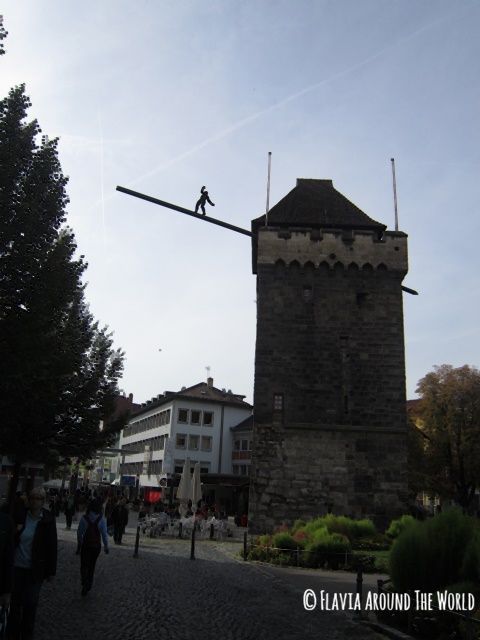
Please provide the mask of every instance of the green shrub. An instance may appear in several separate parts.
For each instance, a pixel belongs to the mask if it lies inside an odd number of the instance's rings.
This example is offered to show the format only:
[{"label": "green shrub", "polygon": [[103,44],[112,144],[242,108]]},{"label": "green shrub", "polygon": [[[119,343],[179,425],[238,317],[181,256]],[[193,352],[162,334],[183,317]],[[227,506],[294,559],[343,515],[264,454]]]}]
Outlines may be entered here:
[{"label": "green shrub", "polygon": [[297,544],[300,548],[305,548],[306,544],[310,541],[311,541],[311,537],[308,536],[307,532],[303,529],[299,529],[293,534],[293,538]]},{"label": "green shrub", "polygon": [[272,546],[272,536],[268,534],[264,534],[259,536],[255,539],[254,544],[261,547],[268,547]]},{"label": "green shrub", "polygon": [[479,574],[478,559],[480,555],[478,525],[472,518],[465,516],[457,510],[449,510],[423,522],[415,522],[406,527],[394,543],[390,555],[390,569],[392,580],[397,591],[405,591],[415,589],[432,592],[464,580],[478,579]]},{"label": "green shrub", "polygon": [[310,535],[309,538],[311,542],[314,542],[323,540],[329,538],[330,534],[325,526],[324,527],[315,529]]},{"label": "green shrub", "polygon": [[369,519],[363,519],[359,520],[352,520],[353,526],[353,538],[356,539],[373,537],[377,534],[376,529],[374,523]]},{"label": "green shrub", "polygon": [[313,541],[307,544],[304,562],[307,566],[314,567],[322,567],[327,563],[333,568],[337,568],[339,564],[343,564],[342,554],[351,550],[350,544],[348,540],[345,536],[336,533],[330,534],[324,528],[315,532]]},{"label": "green shrub", "polygon": [[326,525],[325,521],[323,517],[318,517],[308,522],[303,528],[307,535],[313,537],[313,535],[317,530],[321,529],[326,531]]},{"label": "green shrub", "polygon": [[392,543],[390,539],[383,534],[377,534],[372,537],[361,538],[357,539],[352,542],[352,547],[354,550],[371,551],[388,551],[390,548]]},{"label": "green shrub", "polygon": [[386,532],[386,535],[395,540],[405,528],[415,523],[415,518],[410,515],[404,515],[399,518],[392,520]]},{"label": "green shrub", "polygon": [[300,519],[296,519],[291,529],[291,533],[294,534],[299,530],[304,528],[307,523],[304,520]]},{"label": "green shrub", "polygon": [[247,555],[247,559],[251,561],[270,561],[270,554],[268,549],[264,547],[253,546],[255,547],[251,547]]},{"label": "green shrub", "polygon": [[[337,516],[333,514],[328,514],[315,520],[315,529],[326,527],[329,533],[337,533],[346,536],[351,542],[356,539],[375,536],[376,530],[372,521],[367,519],[357,520],[343,516]],[[309,527],[310,522],[305,528]]]},{"label": "green shrub", "polygon": [[295,550],[299,545],[289,533],[276,533],[273,537],[272,542],[272,546],[280,549]]},{"label": "green shrub", "polygon": [[291,554],[287,553],[278,553],[271,558],[270,562],[273,564],[281,566],[287,566],[292,564],[292,558]]}]

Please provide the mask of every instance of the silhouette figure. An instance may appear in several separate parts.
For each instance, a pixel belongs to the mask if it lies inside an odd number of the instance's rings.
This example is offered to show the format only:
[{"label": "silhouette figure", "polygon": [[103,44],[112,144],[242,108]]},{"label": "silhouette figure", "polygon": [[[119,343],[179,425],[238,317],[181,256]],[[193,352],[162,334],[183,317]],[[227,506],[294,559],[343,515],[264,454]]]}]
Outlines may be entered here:
[{"label": "silhouette figure", "polygon": [[202,210],[202,215],[206,215],[205,208],[205,204],[207,201],[210,205],[215,206],[215,205],[210,199],[208,193],[205,186],[202,186],[200,193],[201,193],[200,199],[197,202],[195,206],[195,213],[197,213],[199,208],[199,206]]}]

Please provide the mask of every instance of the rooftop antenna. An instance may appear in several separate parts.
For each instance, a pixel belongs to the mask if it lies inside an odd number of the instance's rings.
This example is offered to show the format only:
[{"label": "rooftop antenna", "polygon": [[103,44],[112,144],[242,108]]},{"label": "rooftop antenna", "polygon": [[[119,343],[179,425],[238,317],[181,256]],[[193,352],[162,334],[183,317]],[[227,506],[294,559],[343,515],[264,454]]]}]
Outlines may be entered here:
[{"label": "rooftop antenna", "polygon": [[391,158],[392,171],[393,183],[394,205],[395,219],[395,231],[398,231],[398,217],[397,198],[396,185],[395,166],[395,162],[394,158]]},{"label": "rooftop antenna", "polygon": [[270,194],[270,185],[271,163],[271,159],[272,153],[268,151],[268,167],[267,188],[266,210],[265,225],[266,226],[268,226],[269,200]]}]

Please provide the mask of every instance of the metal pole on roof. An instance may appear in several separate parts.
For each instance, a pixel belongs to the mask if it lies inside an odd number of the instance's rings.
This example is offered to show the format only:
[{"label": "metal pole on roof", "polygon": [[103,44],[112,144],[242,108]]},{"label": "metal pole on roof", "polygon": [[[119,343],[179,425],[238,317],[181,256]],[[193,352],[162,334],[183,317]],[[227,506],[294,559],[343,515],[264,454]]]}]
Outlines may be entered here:
[{"label": "metal pole on roof", "polygon": [[271,159],[272,153],[268,151],[268,166],[267,187],[266,212],[265,225],[266,226],[268,226],[268,216],[269,208],[270,186],[271,164]]},{"label": "metal pole on roof", "polygon": [[395,231],[398,231],[398,217],[397,198],[396,183],[395,166],[395,162],[394,158],[391,158],[392,171],[393,183],[394,203],[395,221]]}]

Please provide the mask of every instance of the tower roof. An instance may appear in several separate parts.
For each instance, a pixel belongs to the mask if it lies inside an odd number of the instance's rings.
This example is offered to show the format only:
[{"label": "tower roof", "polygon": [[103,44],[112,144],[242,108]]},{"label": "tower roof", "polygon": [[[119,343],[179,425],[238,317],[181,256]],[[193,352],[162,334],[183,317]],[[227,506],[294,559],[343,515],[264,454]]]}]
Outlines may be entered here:
[{"label": "tower roof", "polygon": [[[329,179],[310,179],[298,178],[296,186],[274,206],[270,210],[268,214],[268,226],[311,227],[325,229],[331,228],[344,229],[372,230],[382,234],[386,226],[372,219],[333,187],[333,182]],[[261,226],[265,225],[265,215],[252,221],[252,228],[254,232]]]}]

